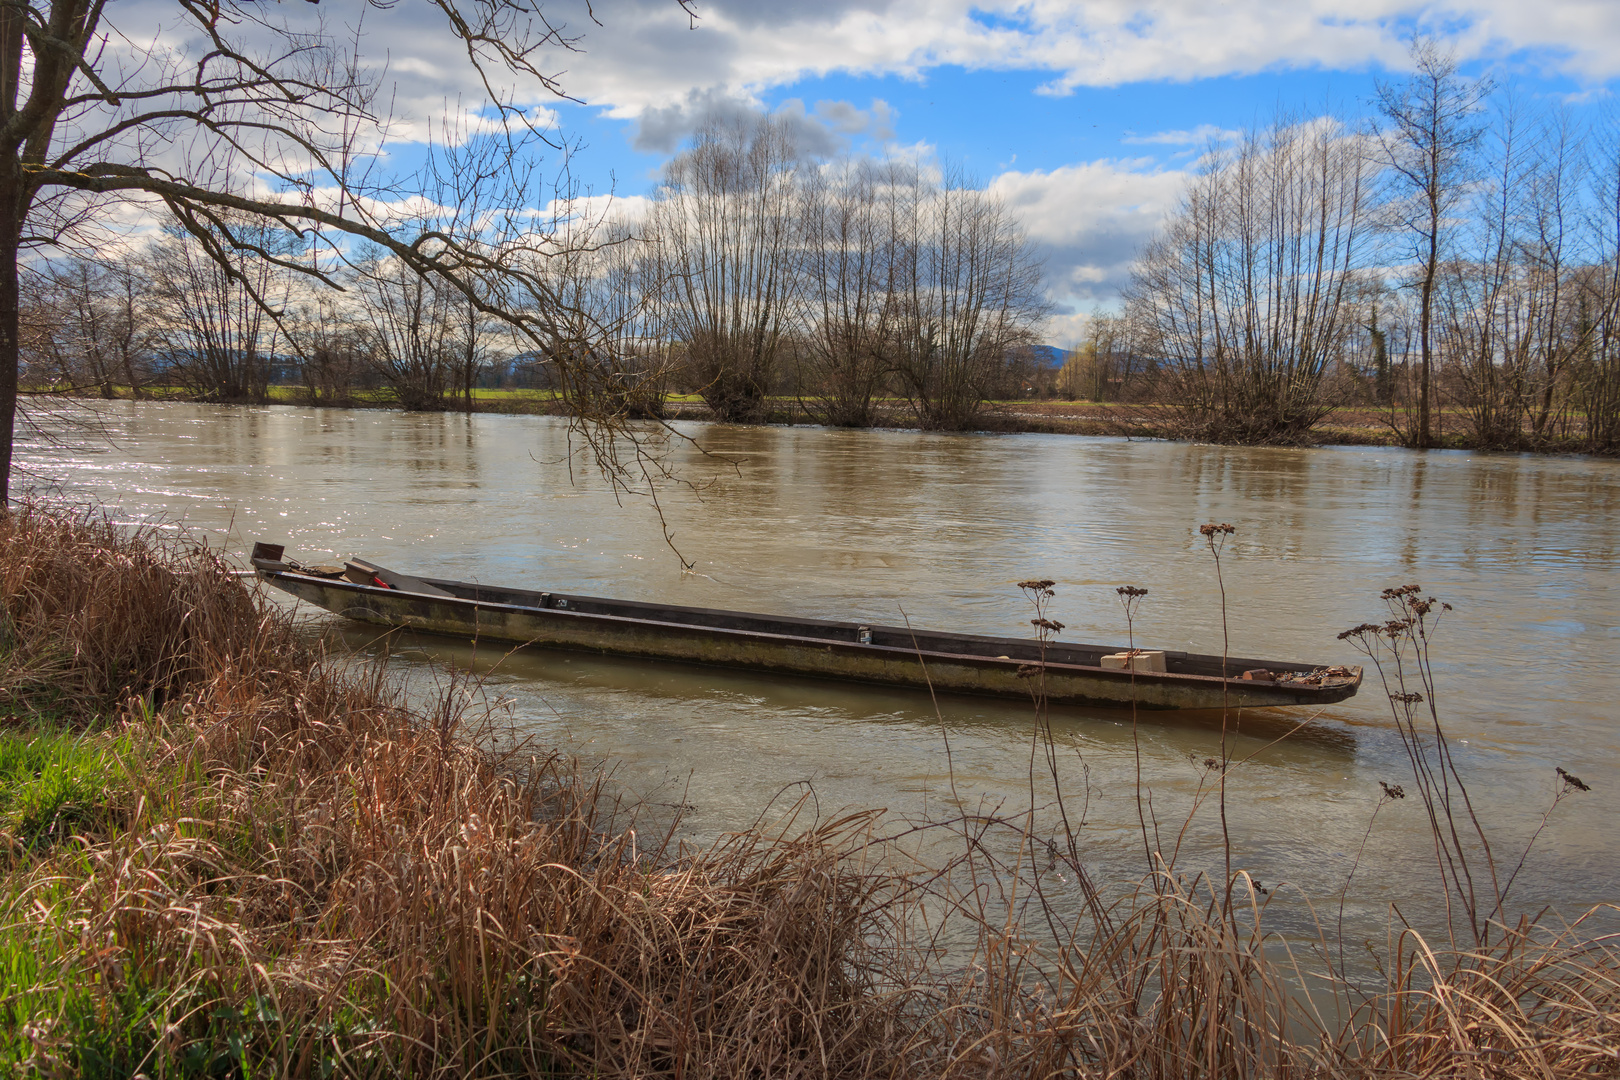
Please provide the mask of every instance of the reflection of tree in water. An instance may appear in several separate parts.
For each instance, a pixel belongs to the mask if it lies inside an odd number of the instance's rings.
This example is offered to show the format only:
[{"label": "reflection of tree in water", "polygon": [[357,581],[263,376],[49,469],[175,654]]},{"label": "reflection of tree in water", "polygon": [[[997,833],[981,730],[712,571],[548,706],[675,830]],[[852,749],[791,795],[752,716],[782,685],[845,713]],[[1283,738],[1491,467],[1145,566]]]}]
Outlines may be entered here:
[{"label": "reflection of tree in water", "polygon": [[387,430],[390,442],[398,441],[403,452],[398,460],[414,473],[423,475],[453,473],[470,481],[479,474],[479,449],[474,417],[464,414],[440,413],[420,414],[388,414]]}]

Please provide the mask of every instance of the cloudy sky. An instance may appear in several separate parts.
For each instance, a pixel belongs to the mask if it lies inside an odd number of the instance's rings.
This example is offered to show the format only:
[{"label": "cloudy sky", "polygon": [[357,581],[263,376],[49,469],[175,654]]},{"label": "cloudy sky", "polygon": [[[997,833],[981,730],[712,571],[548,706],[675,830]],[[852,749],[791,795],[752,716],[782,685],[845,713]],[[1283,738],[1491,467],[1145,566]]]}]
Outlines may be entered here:
[{"label": "cloudy sky", "polygon": [[[1489,75],[1525,102],[1563,105],[1583,119],[1615,107],[1620,80],[1620,2],[1613,0],[1059,0],[978,4],[947,0],[693,0],[694,21],[674,0],[596,0],[589,13],[581,0],[549,0],[546,15],[581,35],[575,52],[557,52],[552,69],[579,104],[522,91],[533,104],[550,107],[566,134],[584,145],[572,163],[575,177],[593,190],[632,199],[650,192],[663,165],[708,110],[785,110],[800,115],[809,140],[825,153],[927,152],[965,171],[1015,206],[1045,254],[1056,315],[1049,333],[1057,344],[1075,333],[1087,312],[1112,304],[1131,256],[1176,198],[1188,167],[1213,138],[1269,119],[1277,110],[1369,117],[1377,81],[1401,78],[1412,33],[1432,35],[1457,55],[1466,74]],[[448,99],[475,108],[480,92],[436,13],[420,0],[404,0],[390,9],[367,11],[361,30],[368,54],[387,57],[401,113],[418,116]],[[357,18],[337,0],[321,5],[328,19]],[[410,158],[408,125],[392,149],[402,163]]]}]

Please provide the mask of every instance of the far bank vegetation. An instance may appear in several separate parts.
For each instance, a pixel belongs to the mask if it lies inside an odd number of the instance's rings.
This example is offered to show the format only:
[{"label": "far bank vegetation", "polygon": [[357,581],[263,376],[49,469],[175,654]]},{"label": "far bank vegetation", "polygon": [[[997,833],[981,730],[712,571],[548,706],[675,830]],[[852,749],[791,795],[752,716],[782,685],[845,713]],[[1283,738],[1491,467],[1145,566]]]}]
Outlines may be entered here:
[{"label": "far bank vegetation", "polygon": [[[351,404],[360,394],[418,411],[471,406],[477,389],[553,390],[590,415],[660,417],[669,392],[697,395],[720,421],[760,423],[785,396],[809,419],[850,427],[874,424],[880,406],[900,410],[910,423],[936,429],[969,428],[985,400],[1022,394],[1036,368],[1037,330],[1047,311],[1034,247],[1007,207],[960,176],[908,161],[819,163],[802,154],[787,120],[765,117],[709,125],[670,163],[644,220],[629,226],[573,208],[553,225],[558,241],[529,270],[560,300],[540,348],[520,347],[508,328],[476,312],[462,291],[408,269],[383,251],[354,250],[338,275],[347,294],[313,293],[273,259],[313,258],[292,233],[254,235],[252,251],[210,259],[176,229],[113,259],[64,261],[38,267],[28,294],[28,381],[107,397],[179,391],[196,401],[268,402],[274,384],[293,385],[306,403]],[[417,230],[465,231],[465,212],[436,211],[410,225]],[[505,295],[502,305],[517,309],[539,301]],[[492,279],[489,290],[511,289],[510,280]]]},{"label": "far bank vegetation", "polygon": [[1413,49],[1414,75],[1404,83],[1379,86],[1379,124],[1357,129],[1332,119],[1284,117],[1209,152],[1158,236],[1139,254],[1121,312],[1097,319],[1057,381],[1063,396],[1166,406],[1161,423],[1168,434],[1223,442],[1304,443],[1334,411],[1352,409],[1405,445],[1615,451],[1620,444],[1620,138],[1613,116],[1588,128],[1558,107],[1530,110],[1486,82],[1463,79],[1452,60],[1420,40]]},{"label": "far bank vegetation", "polygon": [[[1620,141],[1613,118],[1588,128],[1557,107],[1528,109],[1419,41],[1410,79],[1381,86],[1376,125],[1288,115],[1208,150],[1158,234],[1139,252],[1119,309],[1092,317],[1083,339],[1060,351],[1041,342],[1048,305],[1038,249],[1009,207],[956,172],[911,160],[817,159],[799,145],[791,116],[713,121],[668,165],[641,218],[626,223],[584,199],[551,224],[559,240],[532,270],[563,303],[538,349],[478,312],[462,291],[416,274],[383,251],[351,250],[343,294],[311,292],[283,264],[314,255],[302,239],[260,228],[227,271],[178,231],[106,258],[36,264],[25,290],[25,382],[106,397],[160,393],[211,401],[391,404],[413,410],[473,408],[477,394],[511,388],[554,394],[590,416],[664,418],[673,393],[722,422],[794,420],[853,427],[897,424],[949,431],[982,426],[988,401],[1047,397],[1101,403],[1123,425],[1174,437],[1238,443],[1303,444],[1322,440],[1324,424],[1349,422],[1405,445],[1610,451],[1620,448]],[[410,227],[459,235],[492,210],[475,199],[425,211]],[[519,309],[538,300],[501,295],[500,304]]]}]

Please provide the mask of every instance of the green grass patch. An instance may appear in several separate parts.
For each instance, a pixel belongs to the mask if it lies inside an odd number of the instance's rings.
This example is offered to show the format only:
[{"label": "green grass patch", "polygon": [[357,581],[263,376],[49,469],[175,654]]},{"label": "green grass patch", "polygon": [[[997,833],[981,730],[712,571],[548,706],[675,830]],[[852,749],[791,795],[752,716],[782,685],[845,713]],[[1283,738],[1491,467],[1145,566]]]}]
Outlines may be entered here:
[{"label": "green grass patch", "polygon": [[483,401],[527,400],[546,401],[557,401],[558,395],[554,390],[534,389],[511,389],[475,388],[473,392],[474,400]]},{"label": "green grass patch", "polygon": [[128,736],[113,740],[104,735],[88,735],[49,731],[15,732],[0,732],[0,827],[26,852],[32,854],[53,847],[72,835],[104,825],[108,811],[110,789],[126,776],[118,756],[128,751]]},{"label": "green grass patch", "polygon": [[[179,986],[154,985],[125,962],[102,968],[90,963],[74,926],[62,919],[67,910],[60,895],[46,893],[10,898],[7,923],[0,931],[0,1076],[74,1076],[92,1080],[132,1080],[136,1077],[242,1077],[278,1074],[276,1054],[301,1033],[288,1032],[268,998],[243,994],[239,1003],[226,995],[241,988],[195,979]],[[317,1044],[305,1075],[326,1077],[338,1073],[341,1061]],[[21,908],[30,909],[31,917],[21,919]]]}]

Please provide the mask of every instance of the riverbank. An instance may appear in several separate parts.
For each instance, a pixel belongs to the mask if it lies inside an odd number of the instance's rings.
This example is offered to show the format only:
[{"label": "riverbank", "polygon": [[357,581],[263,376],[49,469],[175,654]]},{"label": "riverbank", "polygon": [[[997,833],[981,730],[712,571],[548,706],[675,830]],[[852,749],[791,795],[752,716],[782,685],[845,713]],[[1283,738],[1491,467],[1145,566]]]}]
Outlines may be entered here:
[{"label": "riverbank", "polygon": [[[975,433],[1028,433],[1179,441],[1174,406],[1145,403],[1130,404],[1047,399],[988,401],[969,430]],[[1305,446],[1403,446],[1398,417],[1393,419],[1387,409],[1350,407],[1337,410],[1310,432]],[[475,389],[470,409],[463,399],[447,399],[444,411],[567,417],[570,408],[552,391]],[[269,403],[321,407],[398,410],[398,403],[385,392],[362,392],[332,400],[313,399],[303,387],[271,386]],[[1482,446],[1467,432],[1467,419],[1460,410],[1437,409],[1435,413],[1435,447],[1440,449],[1471,450],[1500,448]],[[786,426],[813,425],[818,421],[802,402],[789,397],[771,398],[764,423]],[[670,395],[665,406],[664,419],[714,423],[712,411],[697,394]],[[916,424],[908,408],[896,402],[878,405],[874,430],[913,430]],[[1559,439],[1537,444],[1527,442],[1520,452],[1568,455],[1589,452],[1579,440]],[[147,391],[152,400],[193,400],[173,390]],[[133,396],[127,387],[117,387],[114,398],[129,401]]]},{"label": "riverbank", "polygon": [[[1083,838],[1029,812],[899,824],[858,812],[816,822],[808,806],[700,851],[683,850],[613,801],[602,779],[538,748],[488,750],[488,715],[458,682],[414,707],[378,668],[324,653],[212,554],[183,539],[121,530],[98,515],[21,507],[0,519],[0,780],[6,905],[0,923],[0,1060],[17,1072],[45,1075],[795,1076],[1612,1076],[1620,1063],[1620,959],[1592,937],[1533,920],[1456,949],[1397,934],[1379,981],[1346,974],[1329,933],[1288,957],[1262,924],[1273,897],[1238,868],[1226,888],[1187,872],[1095,889],[1088,881]],[[959,839],[961,855],[948,865],[909,866],[894,836],[916,827]]]},{"label": "riverbank", "polygon": [[459,685],[448,686],[429,710],[409,706],[377,668],[355,668],[305,642],[212,553],[151,533],[126,534],[98,516],[21,509],[0,522],[0,571],[8,617],[0,681],[5,880],[0,956],[7,984],[0,1010],[0,1062],[22,1074],[94,1076],[569,1075],[784,1075],[792,1064],[831,1054],[842,1072],[877,1073],[887,1052],[877,1020],[890,1009],[859,982],[880,959],[865,942],[882,931],[884,878],[850,858],[864,837],[859,819],[783,838],[765,830],[692,854],[662,847],[606,797],[600,780],[539,749],[490,752]]}]

